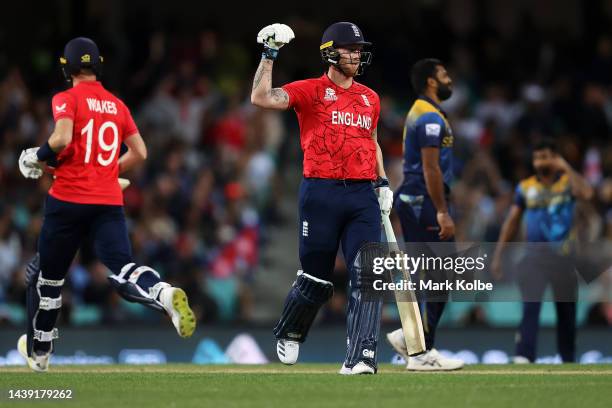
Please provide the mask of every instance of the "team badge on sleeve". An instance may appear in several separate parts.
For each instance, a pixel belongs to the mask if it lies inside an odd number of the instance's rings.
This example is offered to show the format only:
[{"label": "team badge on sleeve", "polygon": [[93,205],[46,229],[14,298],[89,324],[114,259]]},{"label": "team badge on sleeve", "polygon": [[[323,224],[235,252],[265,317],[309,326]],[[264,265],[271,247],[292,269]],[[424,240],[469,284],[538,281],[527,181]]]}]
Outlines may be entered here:
[{"label": "team badge on sleeve", "polygon": [[440,135],[441,130],[441,126],[438,124],[426,124],[425,128],[425,132],[426,136],[439,137]]}]

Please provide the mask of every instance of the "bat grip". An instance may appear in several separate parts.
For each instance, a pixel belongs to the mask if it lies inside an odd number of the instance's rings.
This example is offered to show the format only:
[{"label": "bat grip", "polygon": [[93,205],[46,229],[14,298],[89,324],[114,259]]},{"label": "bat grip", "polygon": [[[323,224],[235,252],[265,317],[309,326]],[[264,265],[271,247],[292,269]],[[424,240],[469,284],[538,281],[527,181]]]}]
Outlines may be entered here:
[{"label": "bat grip", "polygon": [[390,219],[388,215],[382,215],[382,222],[384,229],[386,237],[388,243],[397,243],[397,242],[393,229]]}]

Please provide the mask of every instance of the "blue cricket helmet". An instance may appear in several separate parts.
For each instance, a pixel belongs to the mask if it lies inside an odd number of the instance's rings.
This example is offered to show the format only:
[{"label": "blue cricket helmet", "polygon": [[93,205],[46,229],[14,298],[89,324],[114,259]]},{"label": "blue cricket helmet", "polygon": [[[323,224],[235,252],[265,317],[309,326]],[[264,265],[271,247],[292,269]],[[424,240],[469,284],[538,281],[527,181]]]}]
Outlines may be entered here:
[{"label": "blue cricket helmet", "polygon": [[[360,45],[364,48],[371,47],[372,43],[365,40],[363,33],[356,24],[349,22],[338,22],[331,25],[324,31],[321,42],[320,51],[323,62],[337,67],[338,69],[342,70],[339,63],[340,58],[340,54],[337,49],[339,47],[355,45]],[[371,51],[361,51],[361,58],[357,75],[361,74],[365,68],[371,63],[372,55]]]},{"label": "blue cricket helmet", "polygon": [[98,47],[94,41],[85,37],[78,37],[69,41],[65,46],[63,55],[60,59],[60,64],[63,74],[67,81],[71,81],[72,75],[76,75],[83,69],[90,69],[96,76],[100,76],[102,72],[102,65],[103,59],[100,55]]}]

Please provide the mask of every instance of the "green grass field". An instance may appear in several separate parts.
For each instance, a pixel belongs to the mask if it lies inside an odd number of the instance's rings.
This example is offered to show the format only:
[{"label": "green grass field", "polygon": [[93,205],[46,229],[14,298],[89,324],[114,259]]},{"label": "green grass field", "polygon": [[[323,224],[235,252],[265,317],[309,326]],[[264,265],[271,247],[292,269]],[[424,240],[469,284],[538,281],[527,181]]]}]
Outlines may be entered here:
[{"label": "green grass field", "polygon": [[[335,374],[340,366],[325,364],[302,364],[291,367],[274,364],[262,366],[201,366],[172,364],[159,366],[71,366],[53,367],[51,372],[44,374],[31,373],[24,368],[0,368],[0,406],[34,407],[73,406],[110,408],[118,406],[167,407],[364,407],[468,407],[472,408],[521,407],[612,407],[612,365],[514,366],[470,366],[461,371],[449,373],[409,373],[400,366],[382,365],[377,375],[348,377]],[[8,401],[7,389],[73,389],[73,400],[60,402],[24,401]]]}]

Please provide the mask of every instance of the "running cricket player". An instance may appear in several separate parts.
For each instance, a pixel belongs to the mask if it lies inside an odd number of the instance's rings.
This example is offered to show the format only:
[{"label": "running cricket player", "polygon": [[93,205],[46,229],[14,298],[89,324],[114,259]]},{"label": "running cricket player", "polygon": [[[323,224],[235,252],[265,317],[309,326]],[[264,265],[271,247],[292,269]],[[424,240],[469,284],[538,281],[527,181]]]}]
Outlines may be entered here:
[{"label": "running cricket player", "polygon": [[[18,348],[32,370],[40,372],[47,371],[54,341],[59,336],[55,325],[62,303],[61,290],[68,270],[83,240],[88,236],[93,237],[96,254],[113,274],[108,278],[121,296],[132,302],[138,302],[169,315],[180,337],[190,337],[195,328],[195,317],[190,308],[184,291],[161,281],[159,273],[150,267],[137,264],[132,257],[123,208],[123,195],[118,176],[146,159],[147,152],[145,144],[127,108],[122,101],[106,90],[98,80],[103,60],[95,43],[87,38],[79,37],[68,42],[60,62],[65,79],[72,84],[71,88],[54,96],[51,104],[56,127],[44,146],[24,150],[19,160],[20,171],[27,178],[38,179],[43,173],[42,169],[47,162],[56,163],[55,179],[46,199],[43,222],[38,243],[38,254],[27,268],[27,302],[28,324],[27,332],[19,339]],[[127,144],[128,151],[119,159],[121,143]]]}]

